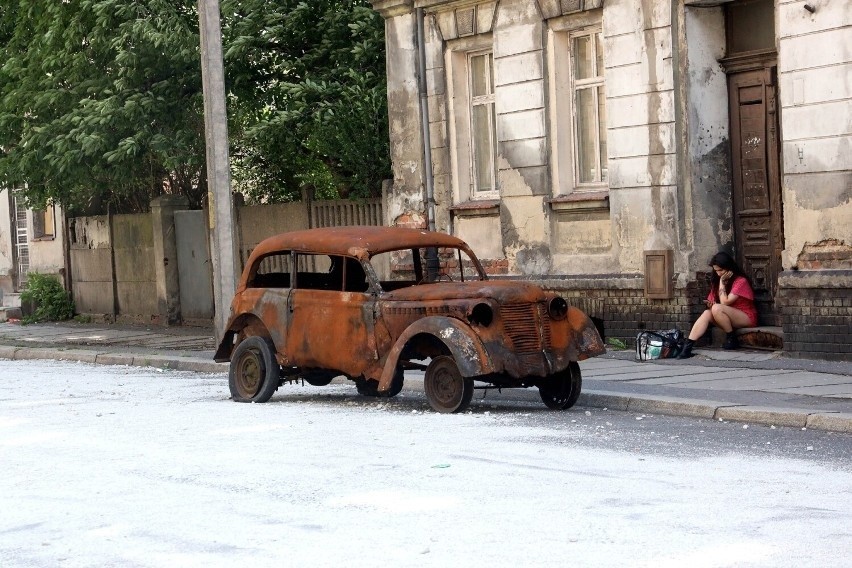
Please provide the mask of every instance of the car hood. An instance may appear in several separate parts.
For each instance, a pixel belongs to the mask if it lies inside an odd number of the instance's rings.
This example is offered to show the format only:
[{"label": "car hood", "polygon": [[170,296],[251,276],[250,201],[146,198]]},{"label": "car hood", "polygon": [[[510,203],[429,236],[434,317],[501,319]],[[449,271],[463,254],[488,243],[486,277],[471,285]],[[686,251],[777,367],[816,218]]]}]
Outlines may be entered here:
[{"label": "car hood", "polygon": [[485,299],[492,299],[502,304],[537,302],[545,298],[544,292],[539,286],[529,282],[504,280],[486,280],[484,281],[454,282],[443,282],[424,284],[408,287],[383,294],[382,299],[388,301],[418,301],[441,300]]}]

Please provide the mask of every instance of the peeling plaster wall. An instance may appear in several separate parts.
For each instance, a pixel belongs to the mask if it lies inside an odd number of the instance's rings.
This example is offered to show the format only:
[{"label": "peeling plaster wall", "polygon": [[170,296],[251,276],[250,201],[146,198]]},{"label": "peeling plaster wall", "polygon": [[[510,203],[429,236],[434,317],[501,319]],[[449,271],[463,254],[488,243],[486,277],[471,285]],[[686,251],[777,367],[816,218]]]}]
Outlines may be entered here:
[{"label": "peeling plaster wall", "polygon": [[386,19],[385,27],[387,47],[387,71],[390,139],[393,178],[393,186],[387,197],[386,217],[389,224],[394,224],[399,216],[407,215],[410,219],[412,210],[422,215],[425,211],[423,195],[424,180],[422,164],[423,160],[423,143],[421,133],[420,106],[417,76],[416,20],[413,12],[390,17]]},{"label": "peeling plaster wall", "polygon": [[603,26],[606,49],[606,81],[608,113],[608,142],[611,213],[615,236],[615,252],[621,272],[634,273],[643,272],[643,251],[653,249],[677,249],[677,234],[680,223],[676,199],[677,183],[677,159],[671,17],[670,3],[651,0],[611,0],[605,3]]},{"label": "peeling plaster wall", "polygon": [[13,253],[12,251],[14,230],[12,226],[9,190],[3,189],[0,193],[0,227],[0,290],[3,293],[10,293],[14,291],[14,274]]},{"label": "peeling plaster wall", "polygon": [[730,156],[730,145],[727,77],[718,61],[725,53],[725,28],[722,7],[708,8],[686,8],[684,16],[686,31],[686,87],[688,99],[686,122],[688,145],[687,171],[684,176],[687,213],[692,219],[691,250],[681,251],[680,265],[689,273],[704,269],[709,258],[725,245],[733,241]]},{"label": "peeling plaster wall", "polygon": [[543,20],[534,3],[520,0],[505,0],[498,5],[494,29],[495,103],[497,118],[498,157],[497,161],[498,183],[502,200],[500,219],[504,254],[509,261],[509,274],[548,274],[551,268],[548,231],[543,198],[549,191],[544,72],[543,65]]},{"label": "peeling plaster wall", "polygon": [[[37,241],[30,240],[29,244],[30,266],[29,271],[45,274],[60,274],[65,272],[65,257],[64,253],[65,243],[65,214],[62,208],[56,204],[54,208],[55,229],[55,238],[47,240]],[[33,227],[32,218],[32,211],[28,211],[28,217],[29,227]]]},{"label": "peeling plaster wall", "polygon": [[779,43],[779,94],[781,110],[782,154],[782,185],[784,208],[785,248],[781,259],[784,269],[799,268],[797,259],[813,245],[829,242],[852,247],[852,103],[852,12],[848,2],[831,2],[827,0],[813,0],[814,14],[804,10],[800,2],[779,0],[776,14]]}]

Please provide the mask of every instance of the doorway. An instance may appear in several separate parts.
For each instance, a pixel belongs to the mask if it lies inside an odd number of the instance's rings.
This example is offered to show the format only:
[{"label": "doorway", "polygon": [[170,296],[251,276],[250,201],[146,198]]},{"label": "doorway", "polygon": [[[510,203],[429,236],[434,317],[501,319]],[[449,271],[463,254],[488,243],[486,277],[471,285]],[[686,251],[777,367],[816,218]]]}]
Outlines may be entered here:
[{"label": "doorway", "polygon": [[780,326],[780,316],[775,306],[784,242],[780,166],[780,139],[777,97],[777,60],[774,31],[774,3],[770,0],[740,0],[726,6],[726,30],[727,56],[722,62],[727,74],[730,124],[732,178],[732,210],[736,260],[752,280],[761,325]]},{"label": "doorway", "polygon": [[733,73],[728,75],[731,128],[734,236],[738,263],[752,278],[757,306],[763,325],[779,325],[774,303],[781,266],[781,255],[783,248],[783,219],[781,203],[779,152],[774,74],[775,66],[756,70]]}]

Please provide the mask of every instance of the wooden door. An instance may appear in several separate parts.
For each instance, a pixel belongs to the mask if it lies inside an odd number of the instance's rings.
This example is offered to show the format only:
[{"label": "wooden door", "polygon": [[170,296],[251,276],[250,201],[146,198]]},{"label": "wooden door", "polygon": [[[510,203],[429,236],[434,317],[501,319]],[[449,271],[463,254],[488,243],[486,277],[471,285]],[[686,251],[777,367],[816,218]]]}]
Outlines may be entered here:
[{"label": "wooden door", "polygon": [[734,231],[737,261],[752,278],[760,320],[762,325],[780,325],[774,303],[781,266],[781,254],[783,247],[783,219],[780,183],[778,122],[776,112],[775,66],[728,74],[731,127]]}]

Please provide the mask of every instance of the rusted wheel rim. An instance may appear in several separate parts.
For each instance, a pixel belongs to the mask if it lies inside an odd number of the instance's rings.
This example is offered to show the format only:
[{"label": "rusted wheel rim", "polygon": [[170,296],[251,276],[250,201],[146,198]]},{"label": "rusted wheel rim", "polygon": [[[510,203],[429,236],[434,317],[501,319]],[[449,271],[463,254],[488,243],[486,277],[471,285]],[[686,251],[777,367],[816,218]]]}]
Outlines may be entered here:
[{"label": "rusted wheel rim", "polygon": [[430,397],[435,403],[448,410],[453,410],[458,407],[462,399],[464,390],[463,379],[453,363],[446,361],[441,361],[433,370],[431,374],[431,379],[427,384]]},{"label": "rusted wheel rim", "polygon": [[251,398],[256,395],[260,387],[264,374],[264,368],[260,353],[255,350],[250,350],[243,354],[236,369],[236,385],[240,395],[246,398]]}]

